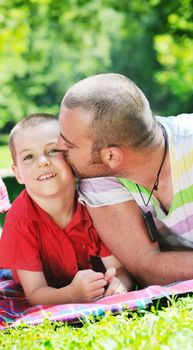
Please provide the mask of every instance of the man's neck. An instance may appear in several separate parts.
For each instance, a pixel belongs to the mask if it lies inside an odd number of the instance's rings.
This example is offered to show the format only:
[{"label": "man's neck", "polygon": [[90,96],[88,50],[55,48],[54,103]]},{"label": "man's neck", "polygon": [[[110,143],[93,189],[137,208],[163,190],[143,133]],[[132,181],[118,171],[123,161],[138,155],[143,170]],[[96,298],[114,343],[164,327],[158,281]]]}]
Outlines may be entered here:
[{"label": "man's neck", "polygon": [[146,151],[140,152],[131,152],[129,149],[127,155],[125,165],[122,169],[121,177],[127,178],[131,181],[148,189],[152,191],[157,177],[158,171],[162,163],[164,157],[164,160],[159,176],[158,189],[153,191],[153,195],[157,198],[166,213],[168,212],[171,205],[173,196],[172,179],[170,163],[169,155],[169,151],[168,147],[165,157],[164,156],[165,142],[162,133],[162,137],[158,138],[156,144],[150,149]]},{"label": "man's neck", "polygon": [[165,156],[164,156],[165,152],[165,146],[166,148],[165,140],[163,136],[162,130],[160,129],[158,134],[153,144],[148,149],[144,150],[138,150],[136,151],[128,148],[125,152],[124,160],[125,158],[124,164],[120,165],[122,166],[119,176],[127,178],[131,181],[149,189],[150,190],[153,188],[156,178],[164,157],[164,160],[159,177],[159,184],[164,181],[164,179],[168,177],[168,173],[169,155],[168,148]]}]

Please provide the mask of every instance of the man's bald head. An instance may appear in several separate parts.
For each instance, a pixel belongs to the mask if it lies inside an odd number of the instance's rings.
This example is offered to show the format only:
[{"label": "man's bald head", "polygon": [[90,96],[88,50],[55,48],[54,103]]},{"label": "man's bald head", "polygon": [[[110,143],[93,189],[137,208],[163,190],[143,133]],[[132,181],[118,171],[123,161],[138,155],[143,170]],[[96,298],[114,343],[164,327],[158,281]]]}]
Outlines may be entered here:
[{"label": "man's bald head", "polygon": [[62,105],[70,109],[79,108],[90,113],[91,118],[89,126],[89,130],[94,141],[98,147],[119,146],[131,147],[137,149],[141,149],[148,146],[154,138],[156,122],[151,110],[147,99],[143,93],[133,82],[123,75],[111,73],[109,74],[101,74],[90,77],[80,81],[71,87],[63,98]]}]

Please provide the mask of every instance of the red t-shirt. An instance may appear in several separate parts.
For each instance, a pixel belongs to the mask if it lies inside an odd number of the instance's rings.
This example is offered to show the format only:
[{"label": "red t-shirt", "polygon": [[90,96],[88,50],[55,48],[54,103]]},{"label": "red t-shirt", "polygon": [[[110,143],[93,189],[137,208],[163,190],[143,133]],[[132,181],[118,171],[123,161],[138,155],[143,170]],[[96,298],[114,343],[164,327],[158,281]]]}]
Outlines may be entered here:
[{"label": "red t-shirt", "polygon": [[13,270],[13,276],[18,283],[19,281],[15,270],[43,271],[45,275],[48,285],[59,288],[70,283],[78,270],[91,268],[89,261],[89,255],[109,256],[110,252],[104,245],[100,239],[94,227],[87,211],[86,207],[77,202],[77,207],[72,219],[63,230],[58,225],[54,223],[50,216],[33,201],[24,189],[13,203],[11,208],[7,215],[0,243],[0,267]]}]

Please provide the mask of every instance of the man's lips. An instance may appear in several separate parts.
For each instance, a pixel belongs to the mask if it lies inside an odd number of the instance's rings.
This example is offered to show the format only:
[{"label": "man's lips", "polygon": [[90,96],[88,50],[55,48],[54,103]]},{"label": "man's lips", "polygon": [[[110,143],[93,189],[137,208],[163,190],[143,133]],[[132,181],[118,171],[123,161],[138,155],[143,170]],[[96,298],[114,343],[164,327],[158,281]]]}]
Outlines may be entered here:
[{"label": "man's lips", "polygon": [[43,181],[47,180],[56,176],[56,173],[47,173],[49,174],[44,174],[40,175],[37,179],[39,181]]}]

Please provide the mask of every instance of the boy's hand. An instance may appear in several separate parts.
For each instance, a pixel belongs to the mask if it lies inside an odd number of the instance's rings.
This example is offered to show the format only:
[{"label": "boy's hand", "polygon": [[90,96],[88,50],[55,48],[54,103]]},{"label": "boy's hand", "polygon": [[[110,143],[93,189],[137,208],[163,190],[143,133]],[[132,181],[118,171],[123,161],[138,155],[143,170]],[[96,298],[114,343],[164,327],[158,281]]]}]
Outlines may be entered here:
[{"label": "boy's hand", "polygon": [[78,271],[70,285],[71,295],[73,302],[83,303],[86,302],[92,302],[104,296],[105,289],[104,288],[107,284],[107,282],[104,277],[103,273],[95,272],[94,271],[89,269],[90,270],[84,270]]},{"label": "boy's hand", "polygon": [[121,282],[119,278],[115,277],[116,272],[115,268],[110,268],[106,271],[105,275],[105,279],[109,285],[104,295],[106,298],[106,296],[110,296],[112,295],[126,293],[127,291],[127,289],[125,285]]}]

